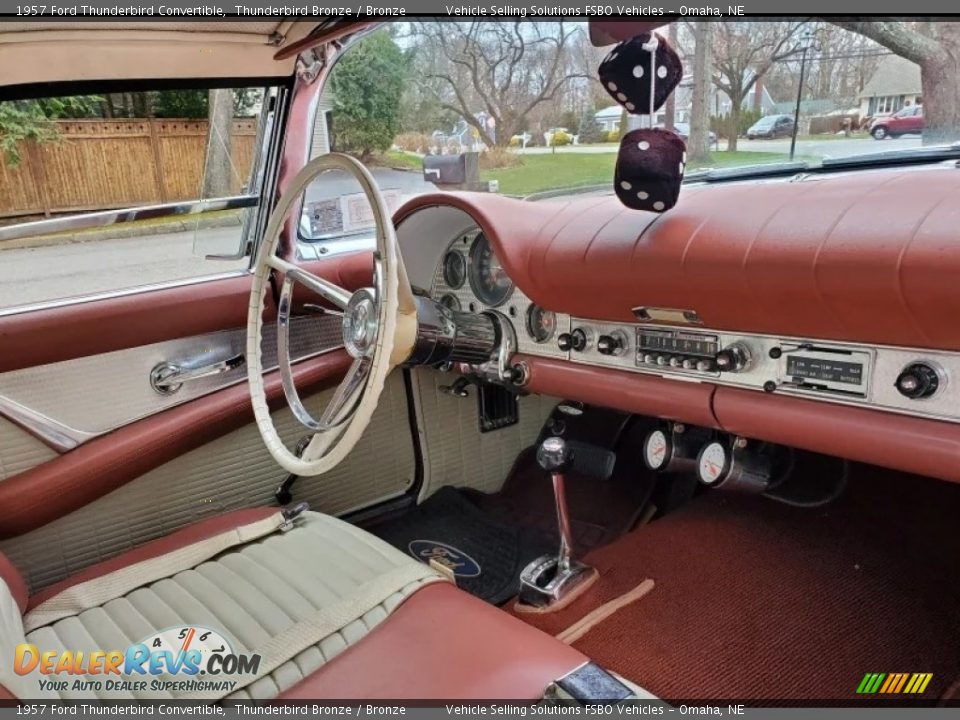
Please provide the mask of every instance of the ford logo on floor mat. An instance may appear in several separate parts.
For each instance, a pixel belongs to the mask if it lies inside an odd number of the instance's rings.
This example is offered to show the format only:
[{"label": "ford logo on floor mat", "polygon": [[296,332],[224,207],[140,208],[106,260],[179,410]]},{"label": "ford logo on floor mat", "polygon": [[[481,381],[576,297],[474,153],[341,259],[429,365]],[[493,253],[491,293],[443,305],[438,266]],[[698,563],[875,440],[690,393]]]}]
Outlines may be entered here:
[{"label": "ford logo on floor mat", "polygon": [[457,578],[467,578],[476,577],[481,574],[481,567],[474,559],[459,549],[445,543],[429,540],[413,540],[408,545],[408,551],[415,558],[427,564],[433,561],[450,570]]}]

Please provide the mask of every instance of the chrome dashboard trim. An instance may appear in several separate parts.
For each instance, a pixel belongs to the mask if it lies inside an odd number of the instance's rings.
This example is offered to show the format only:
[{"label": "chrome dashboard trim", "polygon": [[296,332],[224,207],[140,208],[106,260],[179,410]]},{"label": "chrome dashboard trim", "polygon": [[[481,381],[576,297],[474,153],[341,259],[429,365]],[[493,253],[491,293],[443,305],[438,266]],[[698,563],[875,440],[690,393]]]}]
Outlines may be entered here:
[{"label": "chrome dashboard trim", "polygon": [[[679,381],[702,383],[765,392],[765,386],[772,381],[777,383],[774,393],[816,401],[820,401],[956,423],[960,423],[960,352],[955,352],[776,335],[749,333],[700,327],[615,323],[571,317],[571,327],[587,328],[596,336],[619,330],[629,338],[629,347],[619,356],[603,355],[597,351],[595,343],[582,352],[569,351],[563,354],[565,359],[575,363],[656,376]],[[671,327],[689,333],[717,336],[721,349],[743,342],[751,348],[754,361],[752,367],[740,373],[701,372],[670,367],[637,365],[636,329],[664,330]],[[818,390],[781,384],[786,368],[786,353],[774,358],[769,355],[771,349],[798,345],[839,350],[861,355],[867,371],[863,386],[845,396],[829,390]],[[908,364],[925,361],[935,367],[945,383],[933,397],[915,400],[904,397],[895,388],[895,379]],[[544,355],[534,351],[520,351],[532,355]]]}]

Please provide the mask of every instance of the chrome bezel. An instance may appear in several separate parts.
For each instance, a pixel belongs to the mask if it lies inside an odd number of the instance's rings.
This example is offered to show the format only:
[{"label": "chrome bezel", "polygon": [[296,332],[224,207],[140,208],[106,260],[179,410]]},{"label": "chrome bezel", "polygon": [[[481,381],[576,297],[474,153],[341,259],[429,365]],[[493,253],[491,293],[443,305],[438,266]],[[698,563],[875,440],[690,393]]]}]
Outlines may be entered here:
[{"label": "chrome bezel", "polygon": [[502,297],[492,298],[488,296],[484,290],[478,288],[476,272],[480,272],[477,268],[478,261],[477,256],[480,248],[484,245],[488,248],[492,257],[497,257],[484,232],[479,232],[471,244],[469,251],[467,276],[471,290],[480,302],[490,308],[496,308],[505,304],[512,296],[516,288],[515,282],[508,275],[509,286]]}]

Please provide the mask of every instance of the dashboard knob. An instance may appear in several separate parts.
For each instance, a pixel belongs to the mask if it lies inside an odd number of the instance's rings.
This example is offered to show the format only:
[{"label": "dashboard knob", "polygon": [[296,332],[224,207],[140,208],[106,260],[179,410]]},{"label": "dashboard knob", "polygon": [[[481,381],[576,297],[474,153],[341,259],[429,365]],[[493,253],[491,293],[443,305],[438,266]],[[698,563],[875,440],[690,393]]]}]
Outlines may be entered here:
[{"label": "dashboard knob", "polygon": [[570,333],[563,333],[558,336],[557,340],[557,344],[558,348],[562,351],[567,351],[571,349],[572,345],[572,337]]},{"label": "dashboard knob", "polygon": [[693,359],[687,358],[682,361],[682,365],[683,369],[690,370],[695,369],[696,363]]},{"label": "dashboard knob", "polygon": [[573,351],[581,352],[586,349],[588,342],[588,336],[585,330],[581,328],[576,328],[570,333],[571,343],[571,347]]},{"label": "dashboard knob", "polygon": [[678,356],[671,356],[668,361],[670,367],[676,368],[681,366],[682,362],[681,358]]},{"label": "dashboard knob", "polygon": [[712,372],[714,369],[714,362],[706,359],[702,359],[696,362],[696,369],[701,372]]},{"label": "dashboard knob", "polygon": [[667,357],[663,355],[660,355],[656,357],[656,364],[660,366],[663,366],[667,364]]},{"label": "dashboard knob", "polygon": [[611,356],[621,355],[626,347],[625,338],[621,332],[616,332],[609,335],[601,335],[597,340],[597,351],[601,354]]},{"label": "dashboard knob", "polygon": [[733,372],[737,373],[747,370],[751,364],[752,358],[749,348],[745,344],[737,342],[718,352],[715,358],[716,367],[722,372]]},{"label": "dashboard knob", "polygon": [[900,394],[911,399],[921,399],[930,397],[939,390],[940,380],[938,373],[933,367],[925,363],[913,363],[904,368],[896,379],[895,386]]}]

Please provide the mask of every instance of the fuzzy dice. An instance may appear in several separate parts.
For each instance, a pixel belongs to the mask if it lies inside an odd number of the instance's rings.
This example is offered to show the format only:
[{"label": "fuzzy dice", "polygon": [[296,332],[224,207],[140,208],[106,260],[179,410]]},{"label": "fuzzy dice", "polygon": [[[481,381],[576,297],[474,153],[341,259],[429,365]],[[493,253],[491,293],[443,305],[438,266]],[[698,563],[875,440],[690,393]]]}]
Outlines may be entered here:
[{"label": "fuzzy dice", "polygon": [[[676,51],[658,34],[645,33],[620,43],[610,52],[599,68],[599,78],[605,90],[630,113],[649,113],[660,108],[682,79],[682,63]],[[651,45],[651,38],[655,35],[656,47],[653,53],[643,47]],[[654,102],[651,108],[651,89],[654,85]],[[651,55],[655,55],[655,65],[651,68]],[[651,70],[656,75],[652,84],[650,75]]]},{"label": "fuzzy dice", "polygon": [[686,144],[674,133],[657,128],[633,130],[622,138],[615,170],[615,192],[622,203],[632,209],[662,212],[673,207],[677,202],[686,161]]}]

